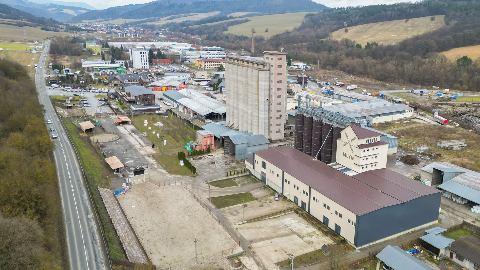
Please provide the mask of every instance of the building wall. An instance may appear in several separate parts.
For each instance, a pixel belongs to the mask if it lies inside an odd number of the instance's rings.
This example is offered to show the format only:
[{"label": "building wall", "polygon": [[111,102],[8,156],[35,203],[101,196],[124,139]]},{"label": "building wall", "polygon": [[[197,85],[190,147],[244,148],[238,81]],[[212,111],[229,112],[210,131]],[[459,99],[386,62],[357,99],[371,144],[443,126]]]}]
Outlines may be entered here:
[{"label": "building wall", "polygon": [[284,128],[286,121],[286,106],[287,84],[287,68],[286,55],[285,53],[271,52],[266,52],[264,56],[265,61],[270,64],[270,84],[269,101],[270,105],[269,114],[269,138],[273,140],[280,140],[284,138]]},{"label": "building wall", "polygon": [[371,124],[375,124],[388,122],[395,121],[406,118],[408,118],[412,117],[414,112],[413,109],[402,112],[400,112],[393,114],[386,115],[376,116],[372,118]]},{"label": "building wall", "polygon": [[[254,159],[255,168],[251,173],[261,180],[262,173],[266,175],[266,184],[279,193],[300,207],[304,206],[304,210],[308,212],[317,219],[322,222],[325,215],[329,220],[328,227],[335,231],[335,224],[341,227],[340,235],[346,239],[350,243],[354,244],[356,215],[314,189],[311,188],[299,180],[275,166],[261,157],[255,154]],[[265,162],[265,168],[261,167],[263,162]]]},{"label": "building wall", "polygon": [[459,265],[460,265],[466,269],[471,270],[475,270],[479,268],[477,267],[476,269],[474,263],[465,258],[459,258],[455,252],[451,252],[453,253],[453,256],[452,261],[453,261]]},{"label": "building wall", "polygon": [[441,193],[424,196],[401,204],[382,208],[372,212],[357,217],[356,228],[355,246],[360,247],[409,230],[429,223],[436,222],[438,218],[440,205]]},{"label": "building wall", "polygon": [[380,136],[360,140],[356,136],[351,127],[346,127],[341,133],[341,137],[337,141],[336,162],[359,173],[372,170],[386,168],[388,151],[388,145],[383,145],[360,149],[359,145],[380,141]]},{"label": "building wall", "polygon": [[131,49],[130,52],[130,56],[132,63],[133,68],[138,69],[149,69],[149,63],[148,52],[147,50],[139,49]]}]

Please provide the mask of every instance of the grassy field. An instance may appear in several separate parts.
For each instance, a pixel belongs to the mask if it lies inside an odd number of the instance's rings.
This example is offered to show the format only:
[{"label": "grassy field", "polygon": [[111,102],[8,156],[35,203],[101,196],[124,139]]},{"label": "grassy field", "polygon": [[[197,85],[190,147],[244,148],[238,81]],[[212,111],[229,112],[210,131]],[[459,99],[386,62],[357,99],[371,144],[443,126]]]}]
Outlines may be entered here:
[{"label": "grassy field", "polygon": [[[480,170],[480,142],[480,135],[469,131],[459,127],[452,127],[435,125],[431,125],[420,123],[413,121],[399,121],[377,125],[374,127],[398,137],[399,137],[399,147],[409,152],[415,152],[418,146],[428,146],[432,154],[438,155],[437,161],[445,161],[477,171]],[[457,151],[444,149],[438,147],[437,142],[441,140],[461,140],[462,138],[466,141],[467,147],[462,150]]]},{"label": "grassy field", "polygon": [[31,49],[31,45],[27,44],[28,43],[12,42],[0,42],[0,49],[7,50],[22,51],[26,51]]},{"label": "grassy field", "polygon": [[208,18],[212,16],[218,15],[221,12],[215,11],[211,12],[203,13],[195,13],[184,16],[176,17],[178,16],[172,16],[164,18],[162,18],[156,21],[146,23],[146,24],[159,26],[164,25],[168,23],[180,23],[188,21],[197,21]]},{"label": "grassy field", "polygon": [[210,199],[213,205],[217,208],[223,208],[240,204],[246,203],[255,200],[255,197],[249,192],[245,193],[241,193],[223,196],[215,197],[211,197]]},{"label": "grassy field", "polygon": [[[156,115],[142,115],[133,117],[132,121],[136,128],[141,132],[145,132],[149,140],[156,145],[156,149],[157,153],[154,156],[155,158],[165,170],[172,174],[183,175],[193,175],[186,167],[180,165],[177,157],[177,153],[186,150],[182,147],[188,142],[195,140],[196,130],[187,122],[171,114],[167,117]],[[152,132],[154,131],[160,133],[160,138],[157,138]],[[144,127],[144,120],[148,120],[148,127]],[[163,140],[167,139],[167,145],[163,147]],[[158,122],[162,123],[163,127],[155,126]]]},{"label": "grassy field", "polygon": [[480,101],[480,96],[461,96],[463,97],[459,97],[454,101],[459,102],[466,102],[479,103]]},{"label": "grassy field", "polygon": [[[299,12],[297,13],[290,13],[269,15],[255,16],[249,18],[250,21],[229,27],[226,33],[243,36],[251,36],[252,27],[256,32],[256,36],[262,36],[268,38],[278,34],[293,30],[301,25],[307,12]],[[268,32],[266,31],[268,28]]]},{"label": "grassy field", "polygon": [[444,15],[437,16],[433,16],[434,20],[430,17],[424,17],[405,20],[397,20],[373,23],[349,27],[347,33],[344,28],[331,33],[331,37],[336,40],[348,39],[353,40],[360,44],[364,45],[368,42],[375,42],[387,45],[395,44],[407,39],[433,31],[437,30],[444,26],[445,26]]},{"label": "grassy field", "polygon": [[451,61],[455,61],[459,58],[464,57],[462,56],[467,56],[475,60],[480,58],[480,45],[476,45],[474,46],[470,46],[455,48],[441,53],[444,55]]},{"label": "grassy field", "polygon": [[40,55],[39,53],[35,54],[32,53],[27,51],[3,50],[5,51],[0,51],[0,59],[6,59],[17,62],[26,67],[30,76],[33,78],[34,76],[35,71],[34,64],[37,63]]},{"label": "grassy field", "polygon": [[27,26],[23,27],[16,26],[4,24],[0,24],[0,40],[13,41],[40,41],[50,37],[61,36],[69,35],[69,33],[61,32],[57,32],[45,31],[39,28]]},{"label": "grassy field", "polygon": [[466,236],[475,235],[470,230],[463,228],[459,228],[451,230],[450,230],[442,234],[445,236],[449,238],[451,238],[455,240]]},{"label": "grassy field", "polygon": [[238,184],[232,179],[224,179],[226,180],[221,180],[210,182],[209,183],[210,185],[215,187],[222,188],[238,186]]},{"label": "grassy field", "polygon": [[[294,266],[296,267],[300,267],[312,264],[313,263],[319,263],[327,260],[328,258],[329,257],[325,256],[321,250],[314,250],[316,251],[309,252],[301,255],[294,258]],[[288,259],[277,263],[278,267],[285,268],[291,265],[291,261]]]},{"label": "grassy field", "polygon": [[99,216],[100,220],[107,242],[110,255],[114,260],[127,260],[120,241],[111,221],[98,191],[98,187],[103,187],[110,188],[110,182],[109,178],[111,174],[107,168],[104,160],[95,151],[88,141],[86,137],[80,137],[79,130],[69,119],[64,119],[63,122],[67,132],[71,137],[71,141],[77,150],[78,152],[78,158],[84,169],[87,177],[86,182],[92,192],[92,195],[96,210]]}]

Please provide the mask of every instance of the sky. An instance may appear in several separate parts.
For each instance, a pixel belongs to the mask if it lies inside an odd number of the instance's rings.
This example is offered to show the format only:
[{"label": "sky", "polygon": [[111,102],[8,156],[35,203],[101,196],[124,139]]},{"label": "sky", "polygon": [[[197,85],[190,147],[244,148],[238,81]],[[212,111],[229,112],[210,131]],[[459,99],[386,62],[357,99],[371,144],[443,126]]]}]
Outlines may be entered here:
[{"label": "sky", "polygon": [[[401,2],[412,2],[415,0],[312,0],[330,7],[360,6],[370,5],[377,4],[391,4]],[[68,2],[83,2],[88,4],[96,8],[101,9],[110,7],[114,6],[118,6],[132,4],[137,4],[150,2],[153,0],[100,0],[102,1],[96,0],[62,0]]]}]

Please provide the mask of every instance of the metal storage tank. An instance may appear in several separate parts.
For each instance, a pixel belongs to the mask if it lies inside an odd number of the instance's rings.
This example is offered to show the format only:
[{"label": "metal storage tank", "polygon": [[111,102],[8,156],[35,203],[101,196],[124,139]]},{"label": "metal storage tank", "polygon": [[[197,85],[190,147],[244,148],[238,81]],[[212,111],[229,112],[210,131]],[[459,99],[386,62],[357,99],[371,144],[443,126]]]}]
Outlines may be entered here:
[{"label": "metal storage tank", "polygon": [[[312,134],[312,156],[315,158],[321,146],[322,142],[322,128],[323,124],[321,120],[319,119],[314,119],[313,121]],[[318,155],[318,158],[320,158],[320,155]]]},{"label": "metal storage tank", "polygon": [[332,151],[332,138],[333,133],[332,126],[329,124],[325,123],[322,128],[322,140],[323,146],[321,152],[321,156],[320,160],[327,164],[331,163]]},{"label": "metal storage tank", "polygon": [[313,117],[311,116],[305,116],[304,119],[304,123],[303,142],[303,152],[308,155],[311,155],[312,153],[312,135]]},{"label": "metal storage tank", "polygon": [[295,148],[296,149],[303,152],[303,142],[304,122],[304,115],[299,113],[297,113],[295,117],[295,140],[294,144]]},{"label": "metal storage tank", "polygon": [[336,160],[337,141],[341,136],[341,134],[342,128],[336,126],[336,127],[333,128],[332,143],[332,151],[331,156],[332,154],[331,162],[335,162]]}]

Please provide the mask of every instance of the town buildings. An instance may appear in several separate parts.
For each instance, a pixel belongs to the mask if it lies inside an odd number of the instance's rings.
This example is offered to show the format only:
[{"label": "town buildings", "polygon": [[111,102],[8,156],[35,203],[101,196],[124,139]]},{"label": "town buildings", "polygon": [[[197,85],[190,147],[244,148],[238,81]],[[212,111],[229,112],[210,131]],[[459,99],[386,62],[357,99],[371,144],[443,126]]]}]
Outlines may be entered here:
[{"label": "town buildings", "polygon": [[282,140],[284,137],[284,131],[286,120],[286,96],[287,80],[286,53],[274,51],[266,51],[263,58],[247,57],[228,57],[226,62],[225,81],[225,90],[227,93],[227,125],[237,130],[250,133],[263,135],[271,140]]},{"label": "town buildings", "polygon": [[203,47],[200,52],[200,58],[207,59],[222,59],[226,58],[226,53],[224,48],[218,47]]},{"label": "town buildings", "polygon": [[132,61],[132,67],[135,69],[149,69],[149,61],[148,50],[141,48],[134,48],[130,49],[130,61]]}]

